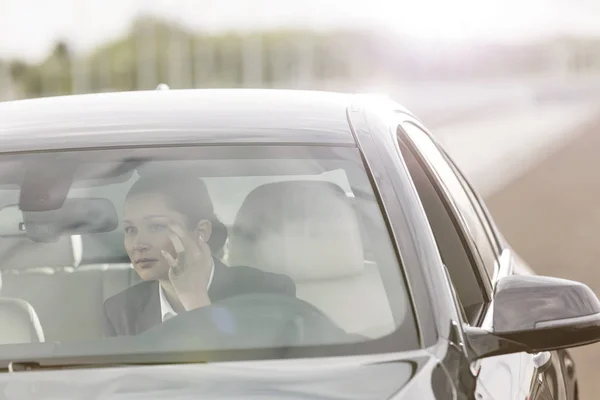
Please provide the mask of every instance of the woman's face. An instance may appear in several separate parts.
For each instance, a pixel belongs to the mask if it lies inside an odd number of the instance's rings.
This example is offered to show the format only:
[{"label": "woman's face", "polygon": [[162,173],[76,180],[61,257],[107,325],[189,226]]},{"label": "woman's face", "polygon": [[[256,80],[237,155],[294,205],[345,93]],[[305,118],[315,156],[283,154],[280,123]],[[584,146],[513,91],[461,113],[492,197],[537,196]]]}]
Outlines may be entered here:
[{"label": "woman's face", "polygon": [[135,270],[143,280],[151,280],[168,279],[169,265],[161,254],[161,250],[167,251],[175,257],[175,252],[169,236],[169,224],[177,224],[186,229],[185,216],[171,209],[163,195],[159,194],[139,194],[127,199],[124,207],[123,226],[125,234],[124,245],[130,259]]}]

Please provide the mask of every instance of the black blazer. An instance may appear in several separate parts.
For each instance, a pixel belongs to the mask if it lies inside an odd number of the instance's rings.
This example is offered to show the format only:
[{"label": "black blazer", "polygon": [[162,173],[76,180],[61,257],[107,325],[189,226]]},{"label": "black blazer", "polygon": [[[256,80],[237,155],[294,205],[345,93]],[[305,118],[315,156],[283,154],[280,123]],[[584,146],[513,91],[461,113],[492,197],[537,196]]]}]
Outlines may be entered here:
[{"label": "black blazer", "polygon": [[[161,323],[161,317],[158,281],[144,281],[129,288],[107,299],[104,303],[104,335],[108,337],[123,335],[136,335]],[[256,292],[281,294],[295,296],[296,292],[295,282],[285,275],[265,272],[254,268],[242,266],[238,267],[228,267],[219,261],[214,259],[214,274],[208,293],[210,300],[214,302],[236,295]]]}]

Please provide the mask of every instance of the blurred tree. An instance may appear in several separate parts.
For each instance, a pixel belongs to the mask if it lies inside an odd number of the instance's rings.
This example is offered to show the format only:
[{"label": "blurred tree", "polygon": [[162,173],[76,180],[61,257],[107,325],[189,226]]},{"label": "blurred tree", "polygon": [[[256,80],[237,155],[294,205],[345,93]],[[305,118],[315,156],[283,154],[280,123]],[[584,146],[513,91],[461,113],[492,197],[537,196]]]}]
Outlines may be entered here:
[{"label": "blurred tree", "polygon": [[[535,73],[547,68],[547,48],[542,45],[517,48],[506,48],[499,46],[452,46],[434,45],[427,47],[417,47],[413,42],[381,29],[369,30],[350,29],[331,32],[320,32],[305,30],[278,30],[262,32],[209,34],[205,32],[193,31],[179,24],[154,17],[142,17],[135,21],[128,35],[98,47],[87,55],[77,54],[77,60],[66,40],[58,41],[46,59],[37,64],[28,64],[19,60],[10,61],[10,74],[23,96],[28,97],[72,93],[74,81],[77,86],[91,92],[145,89],[152,89],[159,83],[166,83],[173,87],[241,87],[249,85],[275,86],[285,88],[319,88],[334,81],[347,84],[372,82],[378,79],[429,79],[496,76],[504,74]],[[84,82],[71,76],[81,70],[77,66],[85,66]]]},{"label": "blurred tree", "polygon": [[19,80],[23,78],[26,74],[28,71],[29,67],[25,62],[18,60],[13,60],[9,65],[11,77],[15,80]]},{"label": "blurred tree", "polygon": [[[86,77],[89,81],[82,85],[92,92],[112,90],[135,90],[139,88],[149,89],[162,81],[174,87],[241,87],[254,82],[244,82],[249,79],[266,86],[295,87],[300,76],[305,84],[308,76],[316,81],[335,78],[342,80],[351,78],[349,71],[355,68],[360,59],[351,60],[344,57],[345,51],[352,46],[352,39],[344,34],[318,34],[310,31],[290,30],[251,33],[244,35],[232,32],[215,35],[192,32],[180,25],[153,17],[143,17],[136,20],[127,36],[97,48],[84,59],[80,57],[77,61],[87,66]],[[67,41],[59,41],[45,60],[38,64],[29,65],[21,61],[14,61],[11,65],[12,76],[28,97],[71,93],[74,80],[71,75],[77,70],[74,66],[74,57]],[[315,54],[308,55],[299,50],[308,48]],[[310,69],[310,74],[298,70],[304,66]]]},{"label": "blurred tree", "polygon": [[66,42],[62,41],[59,41],[56,45],[54,49],[53,54],[56,58],[60,60],[64,60],[68,61],[71,57],[71,53],[69,47]]}]

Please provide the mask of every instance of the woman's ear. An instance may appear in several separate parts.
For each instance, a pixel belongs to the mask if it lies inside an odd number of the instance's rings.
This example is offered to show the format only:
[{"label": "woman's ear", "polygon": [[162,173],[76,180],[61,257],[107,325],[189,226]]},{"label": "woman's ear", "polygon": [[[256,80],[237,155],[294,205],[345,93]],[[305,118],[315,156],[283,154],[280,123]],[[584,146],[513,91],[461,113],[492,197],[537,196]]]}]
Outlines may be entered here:
[{"label": "woman's ear", "polygon": [[195,231],[198,236],[196,239],[201,242],[206,243],[208,242],[211,236],[212,232],[212,225],[210,221],[206,220],[202,220],[198,222],[198,223]]}]

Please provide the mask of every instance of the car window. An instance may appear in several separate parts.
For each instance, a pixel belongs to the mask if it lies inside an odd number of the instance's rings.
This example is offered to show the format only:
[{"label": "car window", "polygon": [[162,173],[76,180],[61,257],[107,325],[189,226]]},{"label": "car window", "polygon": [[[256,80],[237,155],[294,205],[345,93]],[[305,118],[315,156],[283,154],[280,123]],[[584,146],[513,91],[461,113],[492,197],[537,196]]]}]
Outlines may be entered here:
[{"label": "car window", "polygon": [[490,243],[497,255],[502,252],[502,248],[491,223],[492,219],[483,201],[466,178],[462,172],[446,152],[440,149],[445,156],[447,161],[454,171],[470,199],[473,206],[478,215],[481,222],[485,229],[490,240]]},{"label": "car window", "polygon": [[[365,345],[391,334],[401,334],[397,349],[418,348],[418,333],[402,270],[375,193],[357,149],[316,146],[261,146],[255,145],[77,151],[0,156],[0,270],[2,277],[1,296],[25,301],[36,313],[47,342],[100,341],[106,336],[135,337],[155,334],[181,338],[159,342],[168,348],[171,344],[199,350],[307,345],[324,347],[349,342]],[[289,307],[302,310],[303,319],[284,325]],[[199,333],[193,330],[195,310],[214,310],[197,314]]]},{"label": "car window", "polygon": [[419,196],[436,241],[439,252],[457,295],[459,301],[467,320],[473,324],[477,322],[488,300],[484,288],[484,284],[473,256],[469,250],[467,241],[452,210],[448,206],[439,188],[435,184],[435,178],[429,171],[424,163],[407,143],[409,139],[399,136],[399,144],[402,155]]},{"label": "car window", "polygon": [[431,169],[435,172],[441,184],[447,192],[458,211],[458,216],[462,222],[461,227],[473,245],[473,250],[486,275],[487,280],[491,282],[499,254],[494,240],[490,239],[489,232],[483,222],[464,184],[435,143],[423,130],[411,123],[404,123],[402,126],[421,153]]}]

